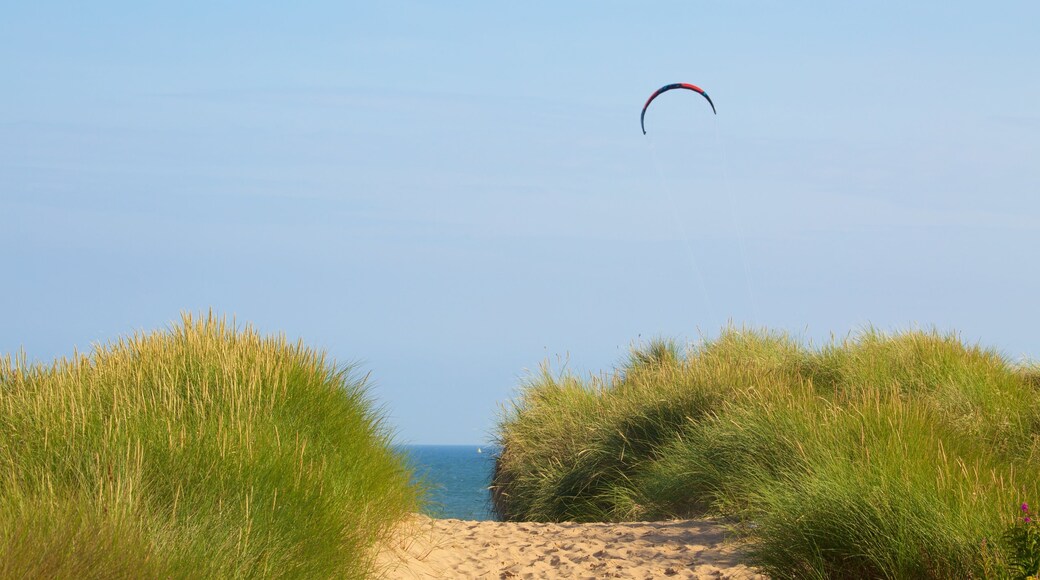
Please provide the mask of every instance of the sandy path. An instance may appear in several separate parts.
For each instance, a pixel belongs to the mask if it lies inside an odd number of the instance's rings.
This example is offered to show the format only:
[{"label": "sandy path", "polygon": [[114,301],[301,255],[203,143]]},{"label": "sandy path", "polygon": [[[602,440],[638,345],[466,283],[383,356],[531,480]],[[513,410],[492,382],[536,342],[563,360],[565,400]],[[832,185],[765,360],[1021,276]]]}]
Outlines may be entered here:
[{"label": "sandy path", "polygon": [[417,515],[401,531],[394,544],[385,548],[378,559],[385,579],[441,579],[464,578],[498,579],[571,578],[579,579],[622,578],[728,578],[737,579],[766,578],[742,563],[739,547],[726,541],[728,535],[721,525],[711,520],[689,520],[664,522],[589,524],[563,523],[559,524],[487,522],[433,519]]}]

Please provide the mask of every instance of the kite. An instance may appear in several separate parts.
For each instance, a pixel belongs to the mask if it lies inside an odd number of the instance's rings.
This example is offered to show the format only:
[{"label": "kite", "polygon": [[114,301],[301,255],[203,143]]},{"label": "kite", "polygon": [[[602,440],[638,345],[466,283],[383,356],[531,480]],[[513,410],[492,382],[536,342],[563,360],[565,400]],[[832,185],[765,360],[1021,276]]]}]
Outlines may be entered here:
[{"label": "kite", "polygon": [[641,126],[644,135],[646,134],[645,123],[645,116],[647,109],[653,100],[661,94],[670,90],[677,89],[686,89],[698,93],[706,99],[711,106],[713,113],[717,114],[715,107],[711,99],[705,91],[699,87],[688,83],[674,83],[662,87],[654,92],[649,98],[644,105],[641,114]]}]

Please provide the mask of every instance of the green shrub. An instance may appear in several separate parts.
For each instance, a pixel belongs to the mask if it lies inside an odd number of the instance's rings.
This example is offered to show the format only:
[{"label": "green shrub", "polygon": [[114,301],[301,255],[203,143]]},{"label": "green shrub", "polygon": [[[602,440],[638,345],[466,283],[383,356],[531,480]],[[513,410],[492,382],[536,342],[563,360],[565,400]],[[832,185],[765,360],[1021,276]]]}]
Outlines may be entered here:
[{"label": "green shrub", "polygon": [[1007,552],[1008,566],[1016,578],[1035,578],[1040,575],[1040,523],[1030,511],[1028,503],[1022,503],[1020,507],[1022,513],[1006,531],[1003,538],[1007,545]]}]

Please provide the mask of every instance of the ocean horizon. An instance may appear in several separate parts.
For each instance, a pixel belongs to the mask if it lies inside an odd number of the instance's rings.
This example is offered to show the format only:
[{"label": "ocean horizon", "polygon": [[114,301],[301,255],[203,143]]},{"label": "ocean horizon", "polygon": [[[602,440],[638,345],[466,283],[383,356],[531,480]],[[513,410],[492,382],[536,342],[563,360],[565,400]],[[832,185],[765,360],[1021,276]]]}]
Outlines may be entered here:
[{"label": "ocean horizon", "polygon": [[411,444],[399,446],[413,466],[416,479],[423,481],[429,490],[428,503],[424,512],[432,517],[441,519],[486,520],[496,520],[491,508],[489,487],[494,467],[494,460],[498,450],[494,445],[444,445]]}]

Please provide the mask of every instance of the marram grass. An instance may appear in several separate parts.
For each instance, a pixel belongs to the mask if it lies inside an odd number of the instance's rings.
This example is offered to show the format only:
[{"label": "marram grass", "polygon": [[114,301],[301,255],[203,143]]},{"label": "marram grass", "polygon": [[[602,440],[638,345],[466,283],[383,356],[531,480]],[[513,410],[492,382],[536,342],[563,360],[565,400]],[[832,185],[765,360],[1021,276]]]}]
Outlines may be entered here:
[{"label": "marram grass", "polygon": [[963,344],[956,336],[918,331],[889,335],[873,331],[815,350],[781,334],[729,329],[716,338],[685,350],[668,341],[656,341],[637,351],[613,374],[582,379],[545,370],[529,379],[499,422],[501,453],[496,466],[492,497],[499,515],[513,520],[630,520],[712,514],[732,517],[752,543],[754,561],[775,578],[1014,578],[1001,537],[1014,522],[1019,504],[1040,501],[1040,379],[1036,368],[1012,364],[993,351]]},{"label": "marram grass", "polygon": [[405,514],[418,509],[422,491],[411,484],[407,465],[391,449],[390,435],[366,394],[365,382],[350,367],[338,368],[323,354],[279,337],[263,337],[247,326],[241,330],[211,315],[199,318],[188,315],[169,330],[133,336],[45,366],[28,364],[24,360],[0,359],[0,578],[108,578],[367,577],[373,573],[373,549]]}]

